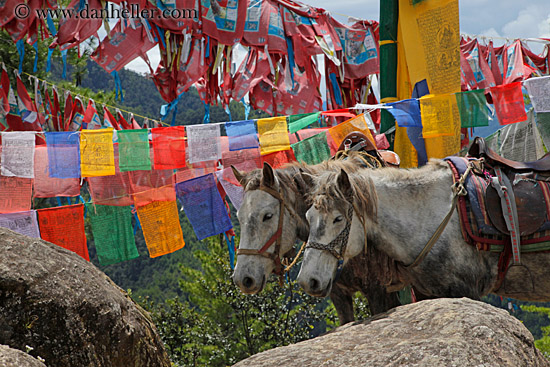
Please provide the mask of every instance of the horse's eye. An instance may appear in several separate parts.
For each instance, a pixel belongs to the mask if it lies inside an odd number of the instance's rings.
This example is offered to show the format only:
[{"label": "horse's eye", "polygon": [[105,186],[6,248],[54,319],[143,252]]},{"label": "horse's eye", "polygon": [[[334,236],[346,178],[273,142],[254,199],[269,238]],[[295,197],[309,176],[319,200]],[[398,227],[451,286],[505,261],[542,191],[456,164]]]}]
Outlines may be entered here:
[{"label": "horse's eye", "polygon": [[274,216],[270,213],[266,213],[268,214],[265,214],[263,220],[264,222],[272,218]]},{"label": "horse's eye", "polygon": [[340,215],[336,217],[333,222],[334,224],[342,221],[343,220],[343,216],[341,215]]}]

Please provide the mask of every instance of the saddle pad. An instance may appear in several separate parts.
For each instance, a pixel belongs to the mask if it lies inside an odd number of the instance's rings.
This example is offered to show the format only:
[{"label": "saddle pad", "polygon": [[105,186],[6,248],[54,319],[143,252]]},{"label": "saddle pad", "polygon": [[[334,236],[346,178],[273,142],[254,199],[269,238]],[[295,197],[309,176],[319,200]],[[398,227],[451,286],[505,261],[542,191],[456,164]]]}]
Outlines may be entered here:
[{"label": "saddle pad", "polygon": [[[496,192],[492,193],[493,189],[489,183],[489,178],[472,173],[465,180],[467,196],[459,198],[459,213],[464,239],[471,244],[476,245],[479,249],[486,250],[502,249],[503,245],[510,244],[510,238],[504,222],[500,205],[500,198]],[[522,251],[524,247],[538,243],[550,241],[550,182],[527,179],[512,181],[514,185],[514,191],[518,197],[516,199],[520,221],[520,227]],[[471,159],[456,157],[444,158],[450,165],[455,175],[455,180],[463,174],[467,167],[468,163]],[[529,192],[533,192],[535,197],[529,197]],[[550,244],[545,250],[550,249]]]}]

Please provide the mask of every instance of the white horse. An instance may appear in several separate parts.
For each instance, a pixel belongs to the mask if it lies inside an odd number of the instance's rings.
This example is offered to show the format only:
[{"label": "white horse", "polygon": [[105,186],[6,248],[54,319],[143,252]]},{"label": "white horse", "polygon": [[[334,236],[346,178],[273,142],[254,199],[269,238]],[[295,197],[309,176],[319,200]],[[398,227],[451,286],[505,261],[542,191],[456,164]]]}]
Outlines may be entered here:
[{"label": "white horse", "polygon": [[[349,174],[342,170],[338,173],[327,172],[315,177],[308,177],[314,185],[311,197],[312,206],[306,215],[310,225],[309,244],[305,251],[298,281],[308,294],[324,297],[330,290],[337,268],[337,257],[341,252],[345,263],[360,254],[366,245],[373,246],[386,253],[400,264],[399,270],[393,275],[402,282],[413,286],[425,295],[436,297],[468,297],[477,299],[489,293],[532,301],[550,301],[550,278],[547,273],[550,263],[550,253],[522,253],[521,261],[529,270],[532,277],[509,271],[505,281],[515,293],[510,293],[497,278],[499,253],[478,250],[463,239],[457,212],[453,213],[448,224],[430,252],[417,266],[407,267],[414,262],[451,208],[453,176],[450,167],[443,161],[434,160],[422,168],[406,170],[387,168],[376,170],[365,169]],[[350,231],[345,238],[346,227]]]},{"label": "white horse", "polygon": [[[237,260],[233,276],[234,283],[245,293],[252,294],[260,292],[263,288],[267,279],[274,271],[278,273],[282,271],[281,260],[285,255],[291,253],[297,240],[307,241],[309,229],[305,216],[307,210],[306,195],[311,188],[302,178],[300,171],[315,175],[328,170],[339,172],[342,168],[353,172],[361,167],[361,161],[356,161],[352,154],[350,159],[343,161],[330,161],[312,166],[297,163],[275,170],[266,163],[263,168],[252,171],[246,174],[234,169],[234,174],[245,190],[243,203],[237,214],[241,228],[241,234]],[[366,257],[357,257],[344,268],[338,281],[330,294],[338,314],[341,325],[354,319],[352,297],[355,292],[360,291],[366,296],[373,314],[383,312],[400,304],[396,294],[386,294],[386,290],[373,275],[384,271],[384,267],[396,266],[385,254],[374,250],[370,257],[375,264],[368,265]],[[264,252],[258,252],[268,244]]]}]

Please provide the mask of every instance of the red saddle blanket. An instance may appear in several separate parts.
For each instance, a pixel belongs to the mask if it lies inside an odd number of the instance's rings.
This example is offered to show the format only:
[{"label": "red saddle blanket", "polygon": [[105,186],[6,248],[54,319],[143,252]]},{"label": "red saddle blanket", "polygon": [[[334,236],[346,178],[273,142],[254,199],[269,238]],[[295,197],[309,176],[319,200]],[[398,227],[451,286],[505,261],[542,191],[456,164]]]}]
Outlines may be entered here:
[{"label": "red saddle blanket", "polygon": [[[497,252],[501,252],[510,246],[510,237],[503,219],[500,204],[500,199],[490,183],[491,174],[488,170],[481,173],[473,171],[467,178],[465,182],[467,196],[459,197],[458,208],[463,236],[466,241],[481,250]],[[533,173],[520,173],[509,170],[506,173],[513,184],[516,200],[521,238],[521,252],[550,251],[550,176]],[[445,159],[450,166],[455,176],[455,182],[464,173],[471,158],[449,157]]]}]

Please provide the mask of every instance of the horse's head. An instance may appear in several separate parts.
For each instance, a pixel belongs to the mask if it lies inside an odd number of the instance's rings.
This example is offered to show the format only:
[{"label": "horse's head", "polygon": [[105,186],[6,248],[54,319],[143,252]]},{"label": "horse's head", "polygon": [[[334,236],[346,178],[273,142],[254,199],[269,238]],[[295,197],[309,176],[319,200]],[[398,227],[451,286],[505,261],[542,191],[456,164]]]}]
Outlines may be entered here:
[{"label": "horse's head", "polygon": [[260,292],[263,288],[267,279],[273,271],[279,274],[282,270],[281,257],[292,249],[300,233],[303,237],[307,236],[307,229],[305,221],[298,217],[293,207],[298,196],[297,190],[299,185],[304,186],[299,175],[300,185],[292,175],[280,173],[279,177],[270,165],[265,163],[263,168],[244,174],[233,168],[234,174],[245,190],[243,201],[237,215],[241,228],[240,240],[236,265],[233,276],[234,283],[245,293],[252,294]]},{"label": "horse's head", "polygon": [[313,296],[324,297],[328,295],[339,270],[349,259],[361,253],[365,245],[365,227],[367,218],[374,219],[377,205],[376,194],[371,179],[366,179],[364,183],[352,178],[342,169],[340,172],[327,172],[314,179],[315,184],[310,198],[312,205],[306,214],[310,229],[308,241],[297,281],[307,293]]}]

